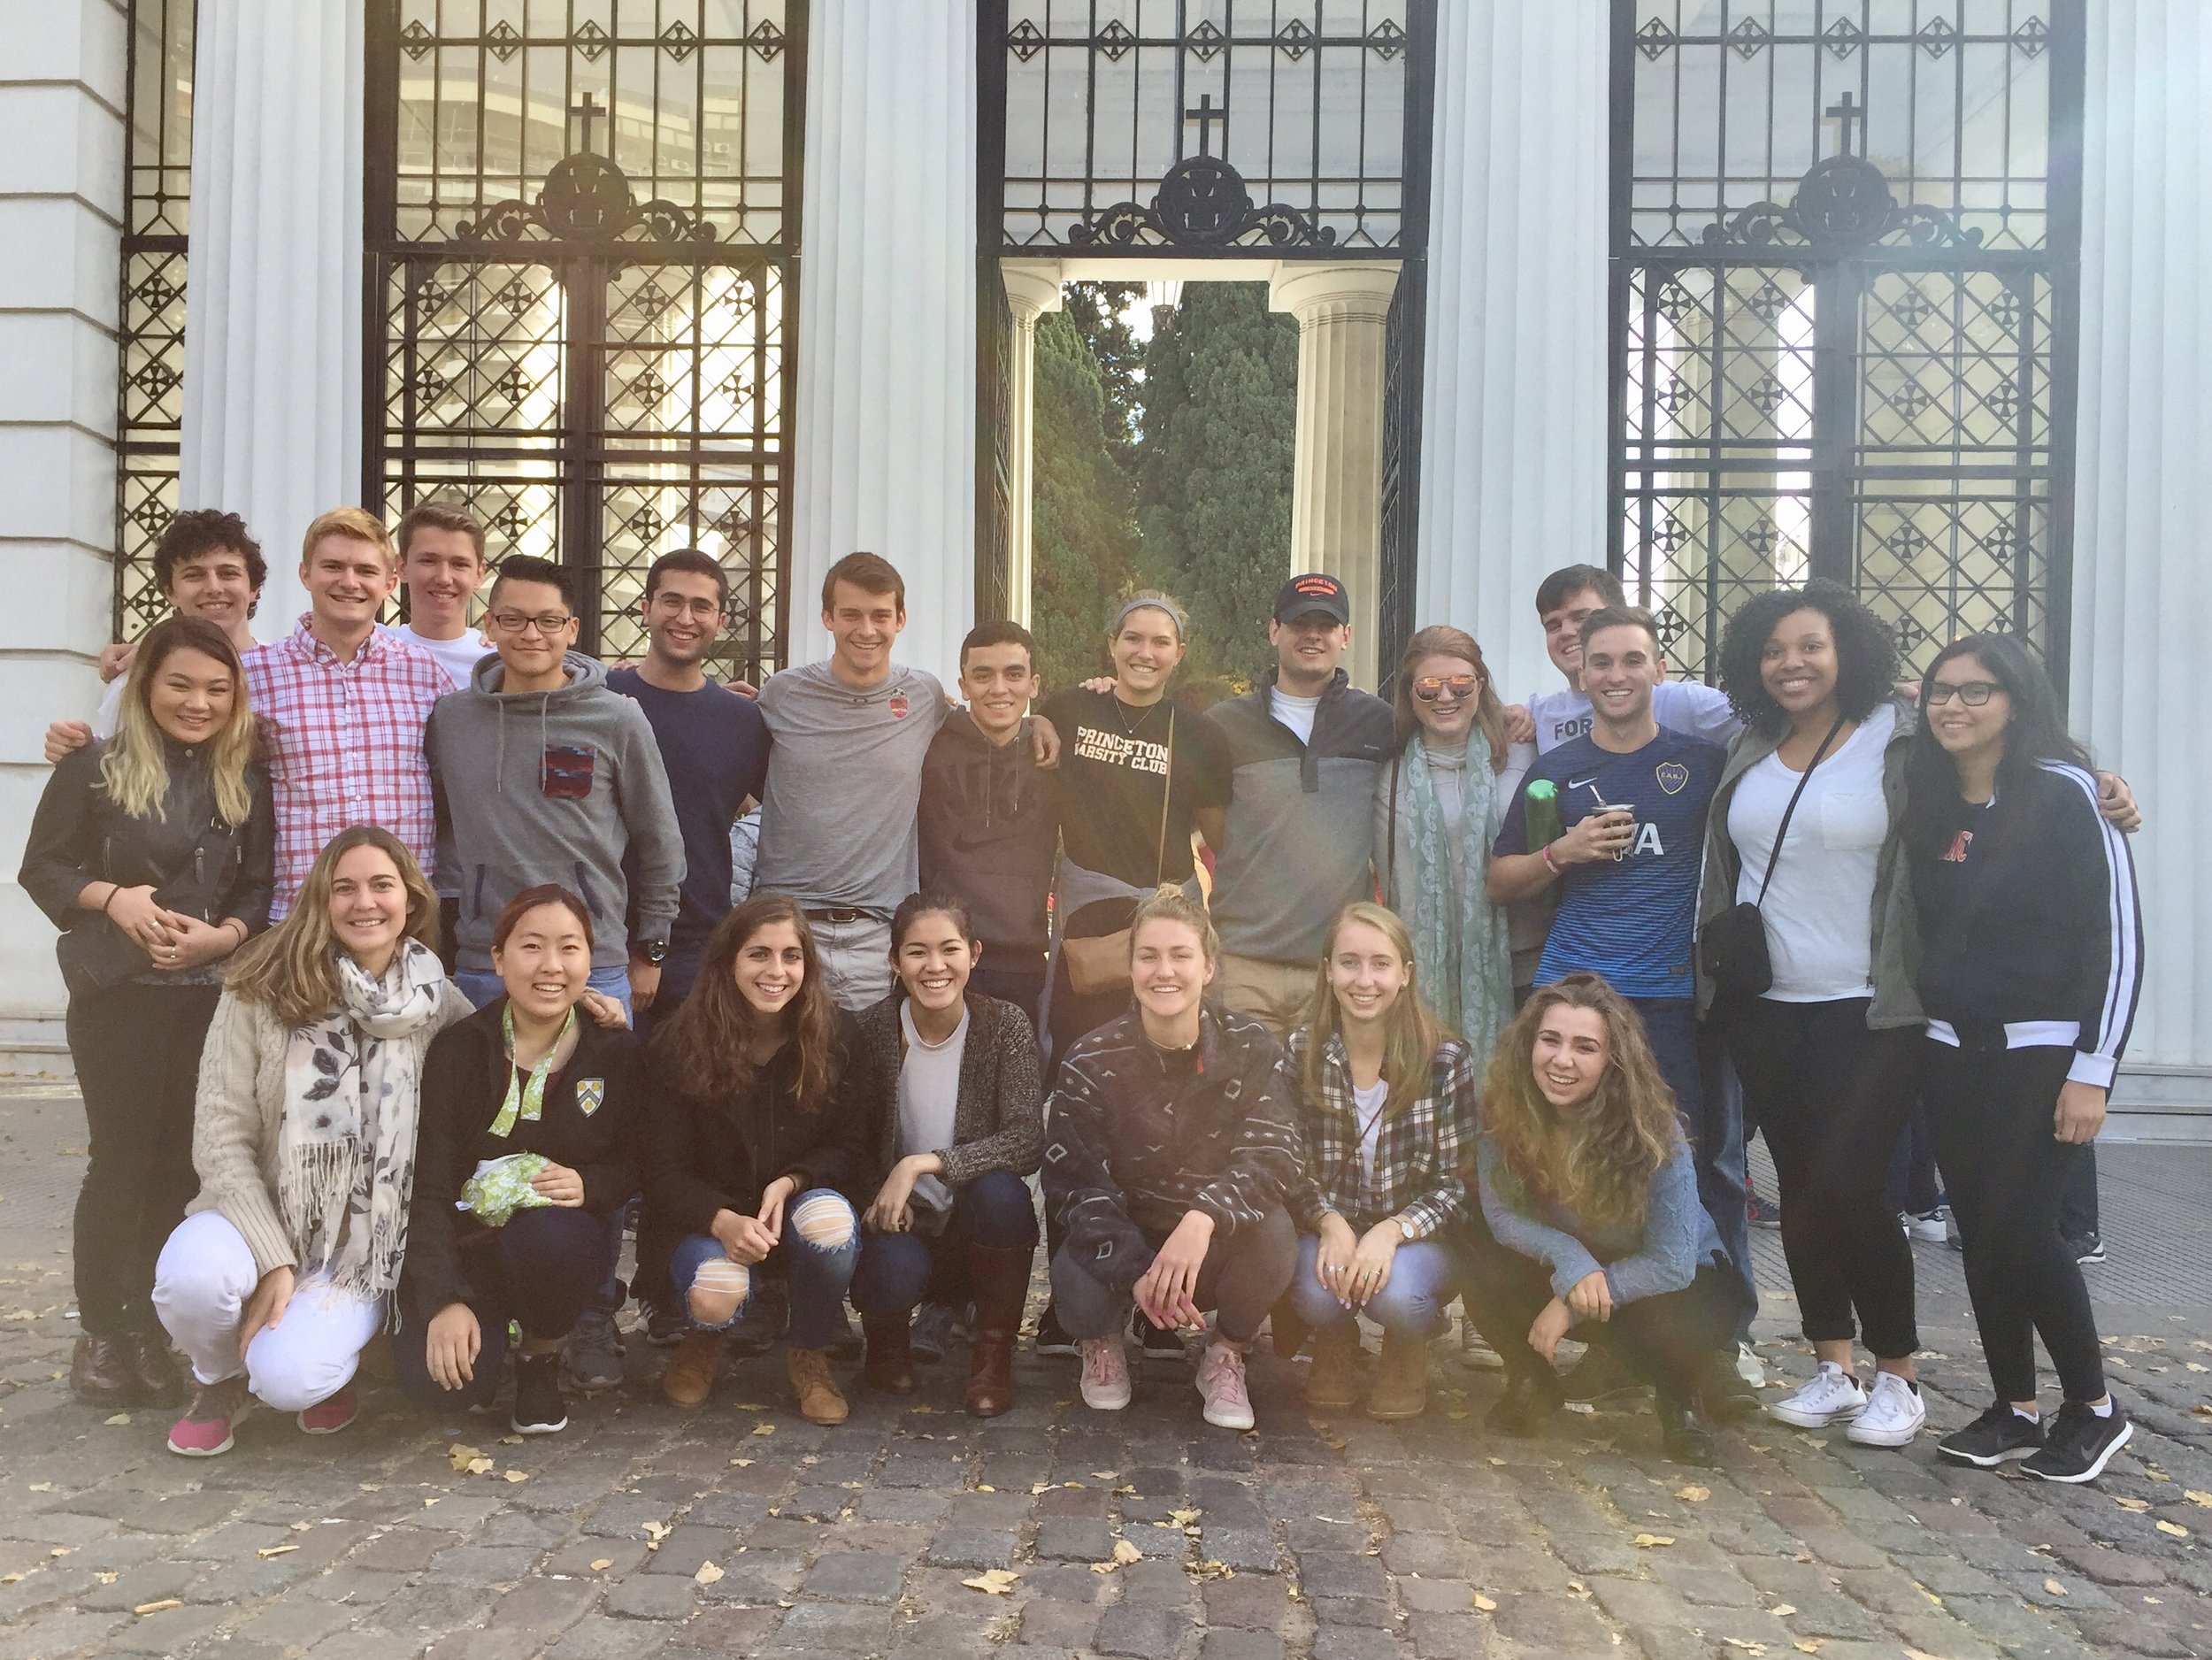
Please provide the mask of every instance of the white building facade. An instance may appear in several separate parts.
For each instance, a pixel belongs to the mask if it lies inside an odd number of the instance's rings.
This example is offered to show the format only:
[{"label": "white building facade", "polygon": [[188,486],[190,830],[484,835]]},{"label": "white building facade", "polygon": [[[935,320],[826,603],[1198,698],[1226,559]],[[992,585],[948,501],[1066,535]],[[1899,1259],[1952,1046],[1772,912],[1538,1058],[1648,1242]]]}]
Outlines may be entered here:
[{"label": "white building facade", "polygon": [[[146,554],[176,508],[220,504],[255,527],[273,570],[256,627],[269,638],[298,614],[297,537],[319,510],[462,495],[492,526],[493,549],[550,553],[588,573],[596,649],[626,656],[642,567],[667,547],[706,546],[730,566],[741,609],[725,666],[753,674],[820,655],[820,573],[855,547],[891,557],[910,585],[910,656],[942,670],[979,612],[1025,613],[1029,550],[1029,350],[1064,280],[1262,280],[1302,331],[1292,564],[1340,572],[1363,607],[1356,680],[1377,684],[1410,626],[1449,621],[1477,634],[1509,696],[1546,683],[1532,589],[1556,565],[1609,562],[1667,620],[1677,668],[1709,672],[1718,620],[1758,586],[1824,573],[1857,583],[1916,662],[1949,634],[2000,626],[2027,633],[2064,676],[2076,730],[2139,789],[2148,969],[2143,1010],[2116,1095],[2123,1134],[2212,1135],[2212,889],[2193,845],[2212,786],[2188,687],[2212,347],[2200,311],[2212,269],[2194,192],[2205,181],[2212,14],[2185,0],[0,0],[0,554],[12,601],[0,619],[0,837],[19,847],[41,788],[46,722],[90,710],[98,647],[160,615]],[[66,1070],[49,926],[12,884],[0,891],[0,1047],[18,1068]]]}]

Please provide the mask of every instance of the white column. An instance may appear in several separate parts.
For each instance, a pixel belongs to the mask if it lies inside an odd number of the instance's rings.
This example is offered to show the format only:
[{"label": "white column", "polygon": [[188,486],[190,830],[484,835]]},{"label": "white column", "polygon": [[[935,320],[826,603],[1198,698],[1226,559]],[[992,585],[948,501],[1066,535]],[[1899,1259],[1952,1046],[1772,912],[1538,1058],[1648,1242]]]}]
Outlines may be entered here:
[{"label": "white column", "polygon": [[[112,631],[118,304],[127,40],[124,11],[111,0],[47,0],[0,6],[0,243],[8,252],[0,272],[0,841],[9,877],[50,772],[42,756],[42,733],[51,718],[88,714],[98,692],[92,661]],[[12,880],[0,886],[0,1071],[71,1071],[60,1023],[65,995],[52,956],[53,930]]]},{"label": "white column", "polygon": [[1416,625],[1452,622],[1475,634],[1509,702],[1552,680],[1532,606],[1542,574],[1569,562],[1603,564],[1606,548],[1608,9],[1593,0],[1537,7],[1520,0],[1458,0],[1439,8]]},{"label": "white column", "polygon": [[1040,316],[1063,309],[1063,293],[1058,268],[1055,262],[1007,262],[1002,269],[1012,325],[1008,394],[1009,410],[1008,463],[1010,501],[1010,610],[1013,619],[1026,626],[1030,620],[1033,586],[1033,418],[1035,332]]},{"label": "white column", "polygon": [[1308,266],[1285,264],[1270,282],[1270,306],[1294,314],[1300,329],[1291,557],[1292,572],[1321,571],[1338,576],[1348,590],[1353,613],[1353,643],[1348,667],[1353,685],[1371,690],[1378,683],[1384,380],[1387,317],[1399,272],[1394,265]]},{"label": "white column", "polygon": [[306,602],[296,575],[300,537],[314,516],[334,506],[361,502],[364,0],[199,0],[194,111],[191,278],[188,288],[180,506],[219,506],[242,514],[266,550],[271,573],[255,626],[265,641],[289,631]]},{"label": "white column", "polygon": [[976,303],[975,18],[973,0],[844,0],[810,12],[793,529],[787,557],[789,662],[826,656],[829,639],[819,625],[821,580],[833,561],[856,549],[873,550],[898,566],[907,583],[910,618],[898,657],[949,680],[973,610]]},{"label": "white column", "polygon": [[2082,259],[2082,334],[2070,670],[2072,719],[2100,761],[2130,777],[2144,803],[2147,827],[2132,841],[2145,911],[2145,996],[2113,1103],[2156,1116],[2123,1119],[2119,1133],[2212,1135],[2212,876],[2204,861],[2204,822],[2212,807],[2197,670],[2203,633],[2193,600],[2205,588],[2203,486],[2212,476],[2212,335],[2202,305],[2212,287],[2212,241],[2194,204],[2212,184],[2212,139],[2201,117],[2212,102],[2212,16],[2198,0],[2108,0],[2088,10]]}]

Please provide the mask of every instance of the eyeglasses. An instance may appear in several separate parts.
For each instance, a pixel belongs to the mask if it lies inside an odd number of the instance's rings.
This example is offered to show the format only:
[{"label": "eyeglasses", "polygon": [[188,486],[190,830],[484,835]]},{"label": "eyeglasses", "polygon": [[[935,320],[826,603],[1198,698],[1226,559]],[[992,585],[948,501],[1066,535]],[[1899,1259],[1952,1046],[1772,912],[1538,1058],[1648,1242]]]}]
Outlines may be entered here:
[{"label": "eyeglasses", "polygon": [[1967,707],[1980,707],[1986,704],[1992,696],[2005,689],[1999,684],[1986,680],[1957,683],[1932,683],[1924,693],[1924,702],[1931,708],[1948,703],[1955,694]]},{"label": "eyeglasses", "polygon": [[501,611],[489,613],[489,619],[502,633],[518,635],[534,631],[549,639],[565,630],[574,619],[569,613],[548,613],[531,615],[511,611]]},{"label": "eyeglasses", "polygon": [[664,592],[656,596],[651,607],[657,611],[679,614],[687,613],[702,620],[710,620],[723,614],[724,607],[722,601],[701,597],[687,600],[680,596]]},{"label": "eyeglasses", "polygon": [[1412,688],[1414,696],[1425,703],[1434,703],[1448,697],[1455,702],[1477,696],[1483,683],[1482,677],[1471,673],[1446,677],[1425,677],[1415,680]]}]

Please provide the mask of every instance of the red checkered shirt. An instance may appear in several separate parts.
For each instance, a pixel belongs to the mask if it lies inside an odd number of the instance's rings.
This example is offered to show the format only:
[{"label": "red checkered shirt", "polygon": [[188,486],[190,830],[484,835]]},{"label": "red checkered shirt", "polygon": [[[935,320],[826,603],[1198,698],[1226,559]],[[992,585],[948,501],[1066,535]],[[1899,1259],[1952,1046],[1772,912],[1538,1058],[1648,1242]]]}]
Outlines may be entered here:
[{"label": "red checkered shirt", "polygon": [[277,819],[273,922],[285,916],[320,849],[339,832],[358,823],[374,824],[392,832],[412,851],[427,874],[433,866],[435,836],[431,775],[422,742],[431,706],[449,689],[448,677],[428,652],[374,631],[348,664],[312,634],[304,615],[291,636],[250,651],[243,659],[251,708],[261,722]]}]

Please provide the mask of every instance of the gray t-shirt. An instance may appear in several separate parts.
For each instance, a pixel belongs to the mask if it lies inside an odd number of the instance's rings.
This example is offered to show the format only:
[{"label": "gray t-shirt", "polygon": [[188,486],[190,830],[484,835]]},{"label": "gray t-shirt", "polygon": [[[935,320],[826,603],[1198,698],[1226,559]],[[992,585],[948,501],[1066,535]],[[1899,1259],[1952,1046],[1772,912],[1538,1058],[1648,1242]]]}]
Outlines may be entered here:
[{"label": "gray t-shirt", "polygon": [[844,685],[823,662],[781,671],[764,685],[757,703],[772,738],[764,788],[753,891],[789,893],[808,908],[856,908],[887,917],[919,885],[916,818],[925,757],[949,710],[941,683],[927,672],[894,664],[883,682],[864,690]]},{"label": "gray t-shirt", "polygon": [[[957,1026],[950,1037],[934,1047],[924,1042],[915,1026],[910,1003],[902,1000],[899,1012],[905,1044],[897,1087],[897,1155],[902,1158],[919,1153],[943,1151],[954,1144],[960,1073],[971,1022],[964,1005]],[[937,1174],[918,1177],[912,1190],[913,1203],[941,1213],[951,1210],[954,1196],[949,1186]]]}]

